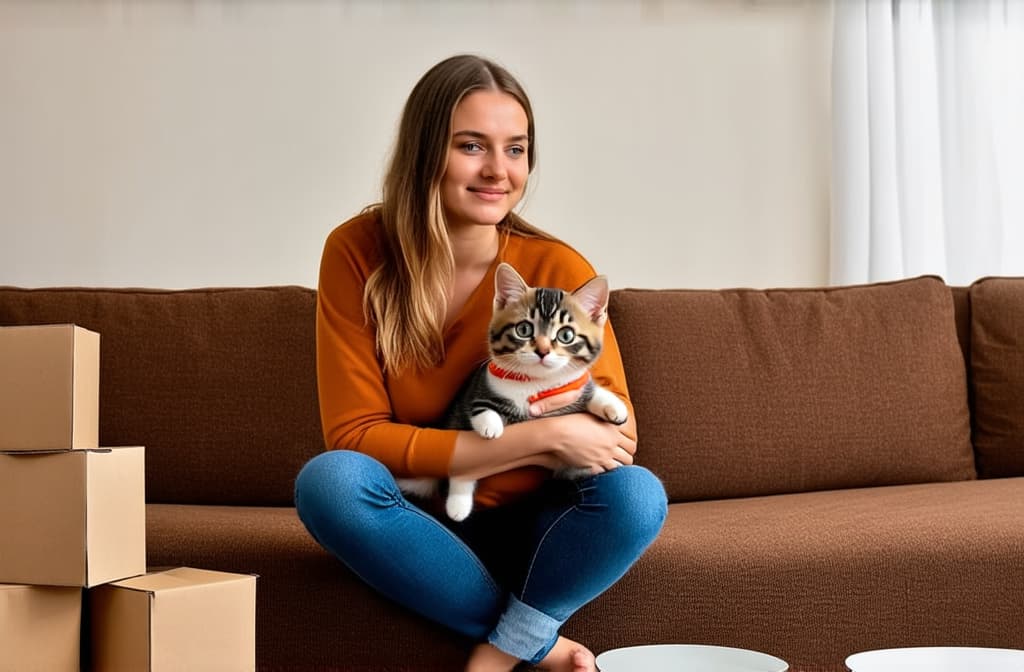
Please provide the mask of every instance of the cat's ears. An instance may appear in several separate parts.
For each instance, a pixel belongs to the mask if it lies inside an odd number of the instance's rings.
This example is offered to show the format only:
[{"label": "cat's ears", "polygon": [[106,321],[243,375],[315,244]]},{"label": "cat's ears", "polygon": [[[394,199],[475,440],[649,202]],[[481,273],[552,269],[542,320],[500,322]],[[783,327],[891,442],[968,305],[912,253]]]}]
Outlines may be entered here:
[{"label": "cat's ears", "polygon": [[520,299],[528,292],[529,287],[519,274],[509,263],[501,262],[497,268],[495,274],[495,288],[494,301],[496,309],[501,309],[510,303]]},{"label": "cat's ears", "polygon": [[603,326],[607,319],[607,309],[609,298],[609,284],[606,276],[599,274],[573,292],[573,296],[589,315],[592,321],[599,326]]},{"label": "cat's ears", "polygon": [[[609,299],[609,286],[606,276],[598,275],[574,291],[572,295],[587,312],[593,322],[599,326],[603,326],[607,318],[607,307]],[[494,301],[497,309],[501,309],[510,303],[520,300],[529,290],[529,286],[512,266],[502,261],[497,268],[495,274],[495,288]]]}]

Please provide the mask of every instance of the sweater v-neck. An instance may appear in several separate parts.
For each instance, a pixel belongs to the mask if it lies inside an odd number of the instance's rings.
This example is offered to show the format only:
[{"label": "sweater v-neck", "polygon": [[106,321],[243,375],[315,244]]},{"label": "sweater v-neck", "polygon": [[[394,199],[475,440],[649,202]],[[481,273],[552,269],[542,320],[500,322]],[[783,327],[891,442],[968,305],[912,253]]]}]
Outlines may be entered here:
[{"label": "sweater v-neck", "polygon": [[[503,260],[505,251],[510,239],[510,234],[506,231],[498,231],[498,247],[497,252],[477,286],[473,289],[454,318],[444,327],[443,336],[446,342],[451,335],[459,332],[459,328],[469,315],[476,315],[480,311],[484,311],[489,317],[492,310],[494,277],[498,264]],[[488,305],[478,306],[478,302],[483,301]]]}]

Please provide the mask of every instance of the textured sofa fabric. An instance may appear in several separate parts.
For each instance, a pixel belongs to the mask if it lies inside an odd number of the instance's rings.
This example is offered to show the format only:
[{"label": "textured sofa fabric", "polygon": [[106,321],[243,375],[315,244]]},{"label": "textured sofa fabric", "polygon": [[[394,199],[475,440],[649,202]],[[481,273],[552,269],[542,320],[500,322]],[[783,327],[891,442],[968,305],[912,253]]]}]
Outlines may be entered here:
[{"label": "textured sofa fabric", "polygon": [[[929,277],[860,287],[765,290],[616,290],[610,308],[624,357],[640,433],[640,461],[664,478],[672,503],[663,534],[624,579],[568,621],[565,632],[599,651],[632,644],[684,642],[755,648],[785,658],[795,672],[845,671],[844,656],[868,648],[939,644],[1024,647],[1024,425],[1020,327],[1024,322],[1024,279],[990,279],[959,289]],[[0,325],[72,322],[101,333],[100,439],[102,444],[147,446],[147,546],[150,565],[181,565],[257,574],[257,658],[259,670],[457,670],[471,644],[378,597],[309,538],[291,506],[292,480],[303,463],[323,449],[317,409],[314,357],[314,291],[299,287],[177,290],[0,288]]]},{"label": "textured sofa fabric", "polygon": [[618,336],[630,346],[622,351],[640,427],[644,459],[664,479],[671,501],[748,496],[879,485],[971,479],[975,476],[963,358],[958,344],[951,293],[939,278],[927,278],[870,286],[808,290],[741,290],[711,291],[622,290],[611,307]]},{"label": "textured sofa fabric", "polygon": [[146,444],[147,501],[167,503],[270,505],[285,506],[293,504],[292,478],[303,463],[322,449],[315,377],[314,290],[297,287],[242,289],[204,289],[180,291],[108,289],[93,290],[69,289],[0,290],[0,324],[73,322],[100,333],[100,440],[107,446]]},{"label": "textured sofa fabric", "polygon": [[971,364],[973,389],[975,401],[975,442],[979,472],[985,477],[1024,476],[1024,279],[986,278],[975,283],[970,289],[970,299],[973,307]]}]

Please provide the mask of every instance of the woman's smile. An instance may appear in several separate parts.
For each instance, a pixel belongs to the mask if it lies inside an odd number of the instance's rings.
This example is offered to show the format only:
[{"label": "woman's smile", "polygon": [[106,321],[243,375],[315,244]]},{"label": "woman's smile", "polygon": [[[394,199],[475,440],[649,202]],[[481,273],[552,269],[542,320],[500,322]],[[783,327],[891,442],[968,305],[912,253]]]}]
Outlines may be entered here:
[{"label": "woman's smile", "polygon": [[486,201],[493,202],[500,201],[507,195],[507,191],[503,189],[491,188],[469,187],[468,190],[479,198]]}]

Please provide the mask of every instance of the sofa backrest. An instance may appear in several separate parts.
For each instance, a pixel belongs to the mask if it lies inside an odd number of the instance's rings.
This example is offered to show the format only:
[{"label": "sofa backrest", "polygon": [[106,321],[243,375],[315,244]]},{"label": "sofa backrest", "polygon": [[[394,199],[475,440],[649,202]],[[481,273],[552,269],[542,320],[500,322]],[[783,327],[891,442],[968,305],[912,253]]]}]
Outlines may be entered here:
[{"label": "sofa backrest", "polygon": [[983,278],[970,286],[971,324],[971,385],[974,413],[974,441],[979,475],[986,477],[1024,476],[1024,278]]},{"label": "sofa backrest", "polygon": [[958,338],[953,295],[940,278],[922,278],[854,287],[770,290],[617,290],[608,309],[619,339],[640,434],[638,460],[663,478],[671,501],[692,500],[975,478],[964,357]]},{"label": "sofa backrest", "polygon": [[294,477],[305,461],[323,450],[315,378],[315,291],[302,287],[240,288],[172,291],[115,289],[30,289],[0,288],[0,325],[21,324],[74,323],[100,333],[100,442],[102,446],[143,445],[146,449],[146,489],[149,502],[243,505],[291,505]]},{"label": "sofa backrest", "polygon": [[[640,431],[640,461],[662,476],[673,501],[974,477],[963,362],[973,337],[983,342],[974,364],[989,372],[973,382],[988,410],[1012,403],[997,383],[1006,361],[1016,366],[1016,384],[1024,391],[1024,366],[1016,359],[1024,349],[992,351],[1006,337],[989,335],[1006,302],[1024,302],[1024,281],[1010,297],[981,287],[981,324],[972,325],[967,288],[949,288],[933,277],[850,288],[764,290],[615,290],[610,310],[623,355]],[[305,461],[323,450],[315,383],[315,290],[299,287],[174,290],[57,288],[0,288],[0,324],[74,323],[101,333],[100,438],[102,446],[145,445],[147,450],[147,498],[150,502],[255,505],[290,505],[294,477]],[[1024,473],[1020,441],[999,440],[1000,415],[990,411],[977,437],[995,461],[981,463],[993,474]],[[1017,436],[1024,436],[1024,411],[1016,414]]]}]

